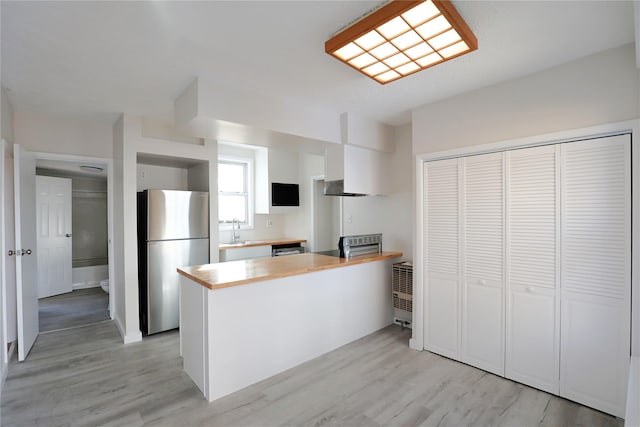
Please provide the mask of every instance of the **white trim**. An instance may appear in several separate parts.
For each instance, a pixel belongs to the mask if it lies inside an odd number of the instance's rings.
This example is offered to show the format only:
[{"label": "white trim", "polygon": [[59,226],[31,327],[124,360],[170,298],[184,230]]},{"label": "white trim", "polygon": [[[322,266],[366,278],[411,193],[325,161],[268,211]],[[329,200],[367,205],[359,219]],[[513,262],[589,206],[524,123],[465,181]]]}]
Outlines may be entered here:
[{"label": "white trim", "polygon": [[424,193],[423,178],[425,170],[425,162],[429,161],[495,152],[582,140],[631,133],[632,161],[632,188],[636,190],[632,192],[632,272],[631,284],[632,288],[631,311],[632,315],[631,324],[631,355],[636,356],[640,355],[640,282],[639,278],[640,256],[633,254],[640,246],[640,198],[636,189],[640,189],[640,147],[634,148],[634,135],[638,135],[640,130],[640,119],[636,119],[588,127],[556,132],[443,151],[415,155],[416,205],[415,235],[417,236],[414,257],[414,305],[412,337],[409,344],[413,348],[417,350],[424,350],[424,333],[423,329],[425,318],[423,301],[425,289],[424,284],[424,274],[422,265],[425,251],[423,239],[424,235],[423,223],[424,215]]},{"label": "white trim", "polygon": [[[114,170],[113,159],[108,158],[92,157],[76,155],[41,152],[34,152],[36,160],[46,160],[87,163],[102,164],[106,165],[107,175],[107,200],[108,210],[107,214],[108,230],[108,239],[109,277],[110,283],[114,283],[115,278],[114,263],[115,256],[113,240],[114,226]],[[115,286],[110,286],[109,301],[109,314],[112,320],[115,316],[115,303],[117,290]]]},{"label": "white trim", "polygon": [[138,330],[128,335],[126,334],[121,322],[120,318],[116,316],[113,320],[123,339],[123,344],[128,344],[141,341],[142,339],[142,334],[140,330]]},{"label": "white trim", "polygon": [[[255,174],[254,169],[255,160],[251,157],[231,156],[232,155],[219,154],[216,163],[218,166],[220,162],[235,163],[241,163],[246,164],[246,183],[247,205],[247,223],[240,223],[240,230],[249,230],[255,228],[255,187],[254,178]],[[232,224],[225,222],[221,222],[218,218],[218,227],[219,231],[232,231]],[[219,192],[214,193],[218,196]]]},{"label": "white trim", "polygon": [[602,125],[539,135],[490,143],[431,153],[419,154],[415,157],[419,160],[428,161],[437,160],[498,152],[513,149],[519,149],[581,140],[598,138],[636,132],[640,126],[640,120],[630,120]]},{"label": "white trim", "polygon": [[633,2],[634,9],[635,39],[636,66],[640,70],[640,2],[637,0]]},{"label": "white trim", "polygon": [[4,168],[5,157],[9,154],[10,148],[9,144],[3,137],[1,144],[0,162],[2,165],[0,177],[0,258],[0,311],[2,318],[2,326],[0,343],[0,347],[2,354],[0,357],[0,363],[2,367],[2,372],[0,380],[0,394],[8,371],[8,363],[10,359],[7,350],[8,339],[7,314],[7,295],[6,270],[7,262],[5,254],[8,252],[5,235],[5,226],[6,222],[5,213],[5,176],[6,172]]},{"label": "white trim", "polygon": [[412,326],[412,337],[409,342],[409,346],[414,349],[422,351],[424,348],[424,308],[423,304],[425,291],[422,278],[424,274],[423,268],[424,252],[424,176],[425,170],[424,165],[424,161],[416,155],[415,168],[415,184],[416,192],[415,196],[416,204],[415,226],[417,239],[415,245],[413,257],[414,261],[413,266],[414,272]]},{"label": "white trim", "polygon": [[[6,353],[7,357],[7,363],[3,365],[2,370],[2,377],[1,382],[3,385],[5,381],[8,374],[9,361],[11,360],[14,355],[16,351],[17,346],[15,341],[11,342],[9,348]],[[0,395],[1,393],[2,387],[0,387]]]}]

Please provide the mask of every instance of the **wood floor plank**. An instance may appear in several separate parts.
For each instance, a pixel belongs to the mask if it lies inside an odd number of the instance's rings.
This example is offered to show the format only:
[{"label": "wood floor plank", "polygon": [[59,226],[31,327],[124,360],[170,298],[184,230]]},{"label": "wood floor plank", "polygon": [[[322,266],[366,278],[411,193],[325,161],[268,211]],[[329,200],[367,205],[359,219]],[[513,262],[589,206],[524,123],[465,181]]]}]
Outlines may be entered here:
[{"label": "wood floor plank", "polygon": [[105,293],[99,286],[94,288],[78,289],[68,293],[45,298],[39,299],[39,329],[40,333],[56,330],[75,327],[107,320],[109,319],[109,313],[108,309],[109,299],[109,294]]},{"label": "wood floor plank", "polygon": [[141,342],[125,345],[112,321],[40,335],[26,363],[12,362],[2,395],[1,410],[3,426],[47,425],[52,426],[370,426],[579,426],[621,427],[622,420],[428,352],[417,352],[407,347],[410,331],[392,326],[212,403],[207,402],[182,369],[178,353],[179,339],[176,330],[147,337]]}]

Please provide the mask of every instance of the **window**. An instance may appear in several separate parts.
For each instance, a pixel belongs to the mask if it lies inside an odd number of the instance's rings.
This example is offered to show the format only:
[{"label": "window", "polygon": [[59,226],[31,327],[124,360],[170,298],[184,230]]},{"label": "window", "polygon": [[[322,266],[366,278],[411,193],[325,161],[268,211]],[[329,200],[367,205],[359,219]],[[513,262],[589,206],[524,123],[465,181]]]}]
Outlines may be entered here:
[{"label": "window", "polygon": [[236,218],[241,224],[250,225],[252,221],[250,211],[251,206],[250,199],[250,161],[242,159],[219,159],[218,164],[218,187],[219,223],[230,223]]}]

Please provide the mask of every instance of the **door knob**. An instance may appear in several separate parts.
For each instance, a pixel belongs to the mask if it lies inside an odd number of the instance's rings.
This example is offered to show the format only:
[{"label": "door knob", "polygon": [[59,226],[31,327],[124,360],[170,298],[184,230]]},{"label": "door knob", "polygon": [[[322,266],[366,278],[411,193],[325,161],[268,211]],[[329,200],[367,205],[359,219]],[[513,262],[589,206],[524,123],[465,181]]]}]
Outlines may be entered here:
[{"label": "door knob", "polygon": [[21,254],[22,256],[26,255],[30,255],[32,254],[32,250],[30,249],[26,249],[28,250],[21,249]]},{"label": "door knob", "polygon": [[66,236],[68,238],[72,237],[72,234],[68,233],[64,236]]},{"label": "door knob", "polygon": [[17,257],[17,251],[11,250],[8,251],[8,256],[11,256],[16,255]]}]

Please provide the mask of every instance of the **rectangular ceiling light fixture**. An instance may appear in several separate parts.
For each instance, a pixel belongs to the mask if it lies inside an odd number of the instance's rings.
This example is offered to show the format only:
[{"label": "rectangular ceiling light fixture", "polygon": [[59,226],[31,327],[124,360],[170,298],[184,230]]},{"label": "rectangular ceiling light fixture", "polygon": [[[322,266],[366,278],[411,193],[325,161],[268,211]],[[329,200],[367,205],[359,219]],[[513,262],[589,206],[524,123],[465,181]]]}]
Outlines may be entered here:
[{"label": "rectangular ceiling light fixture", "polygon": [[325,43],[326,52],[380,83],[385,84],[477,49],[477,38],[449,0],[392,0],[338,33]]}]

